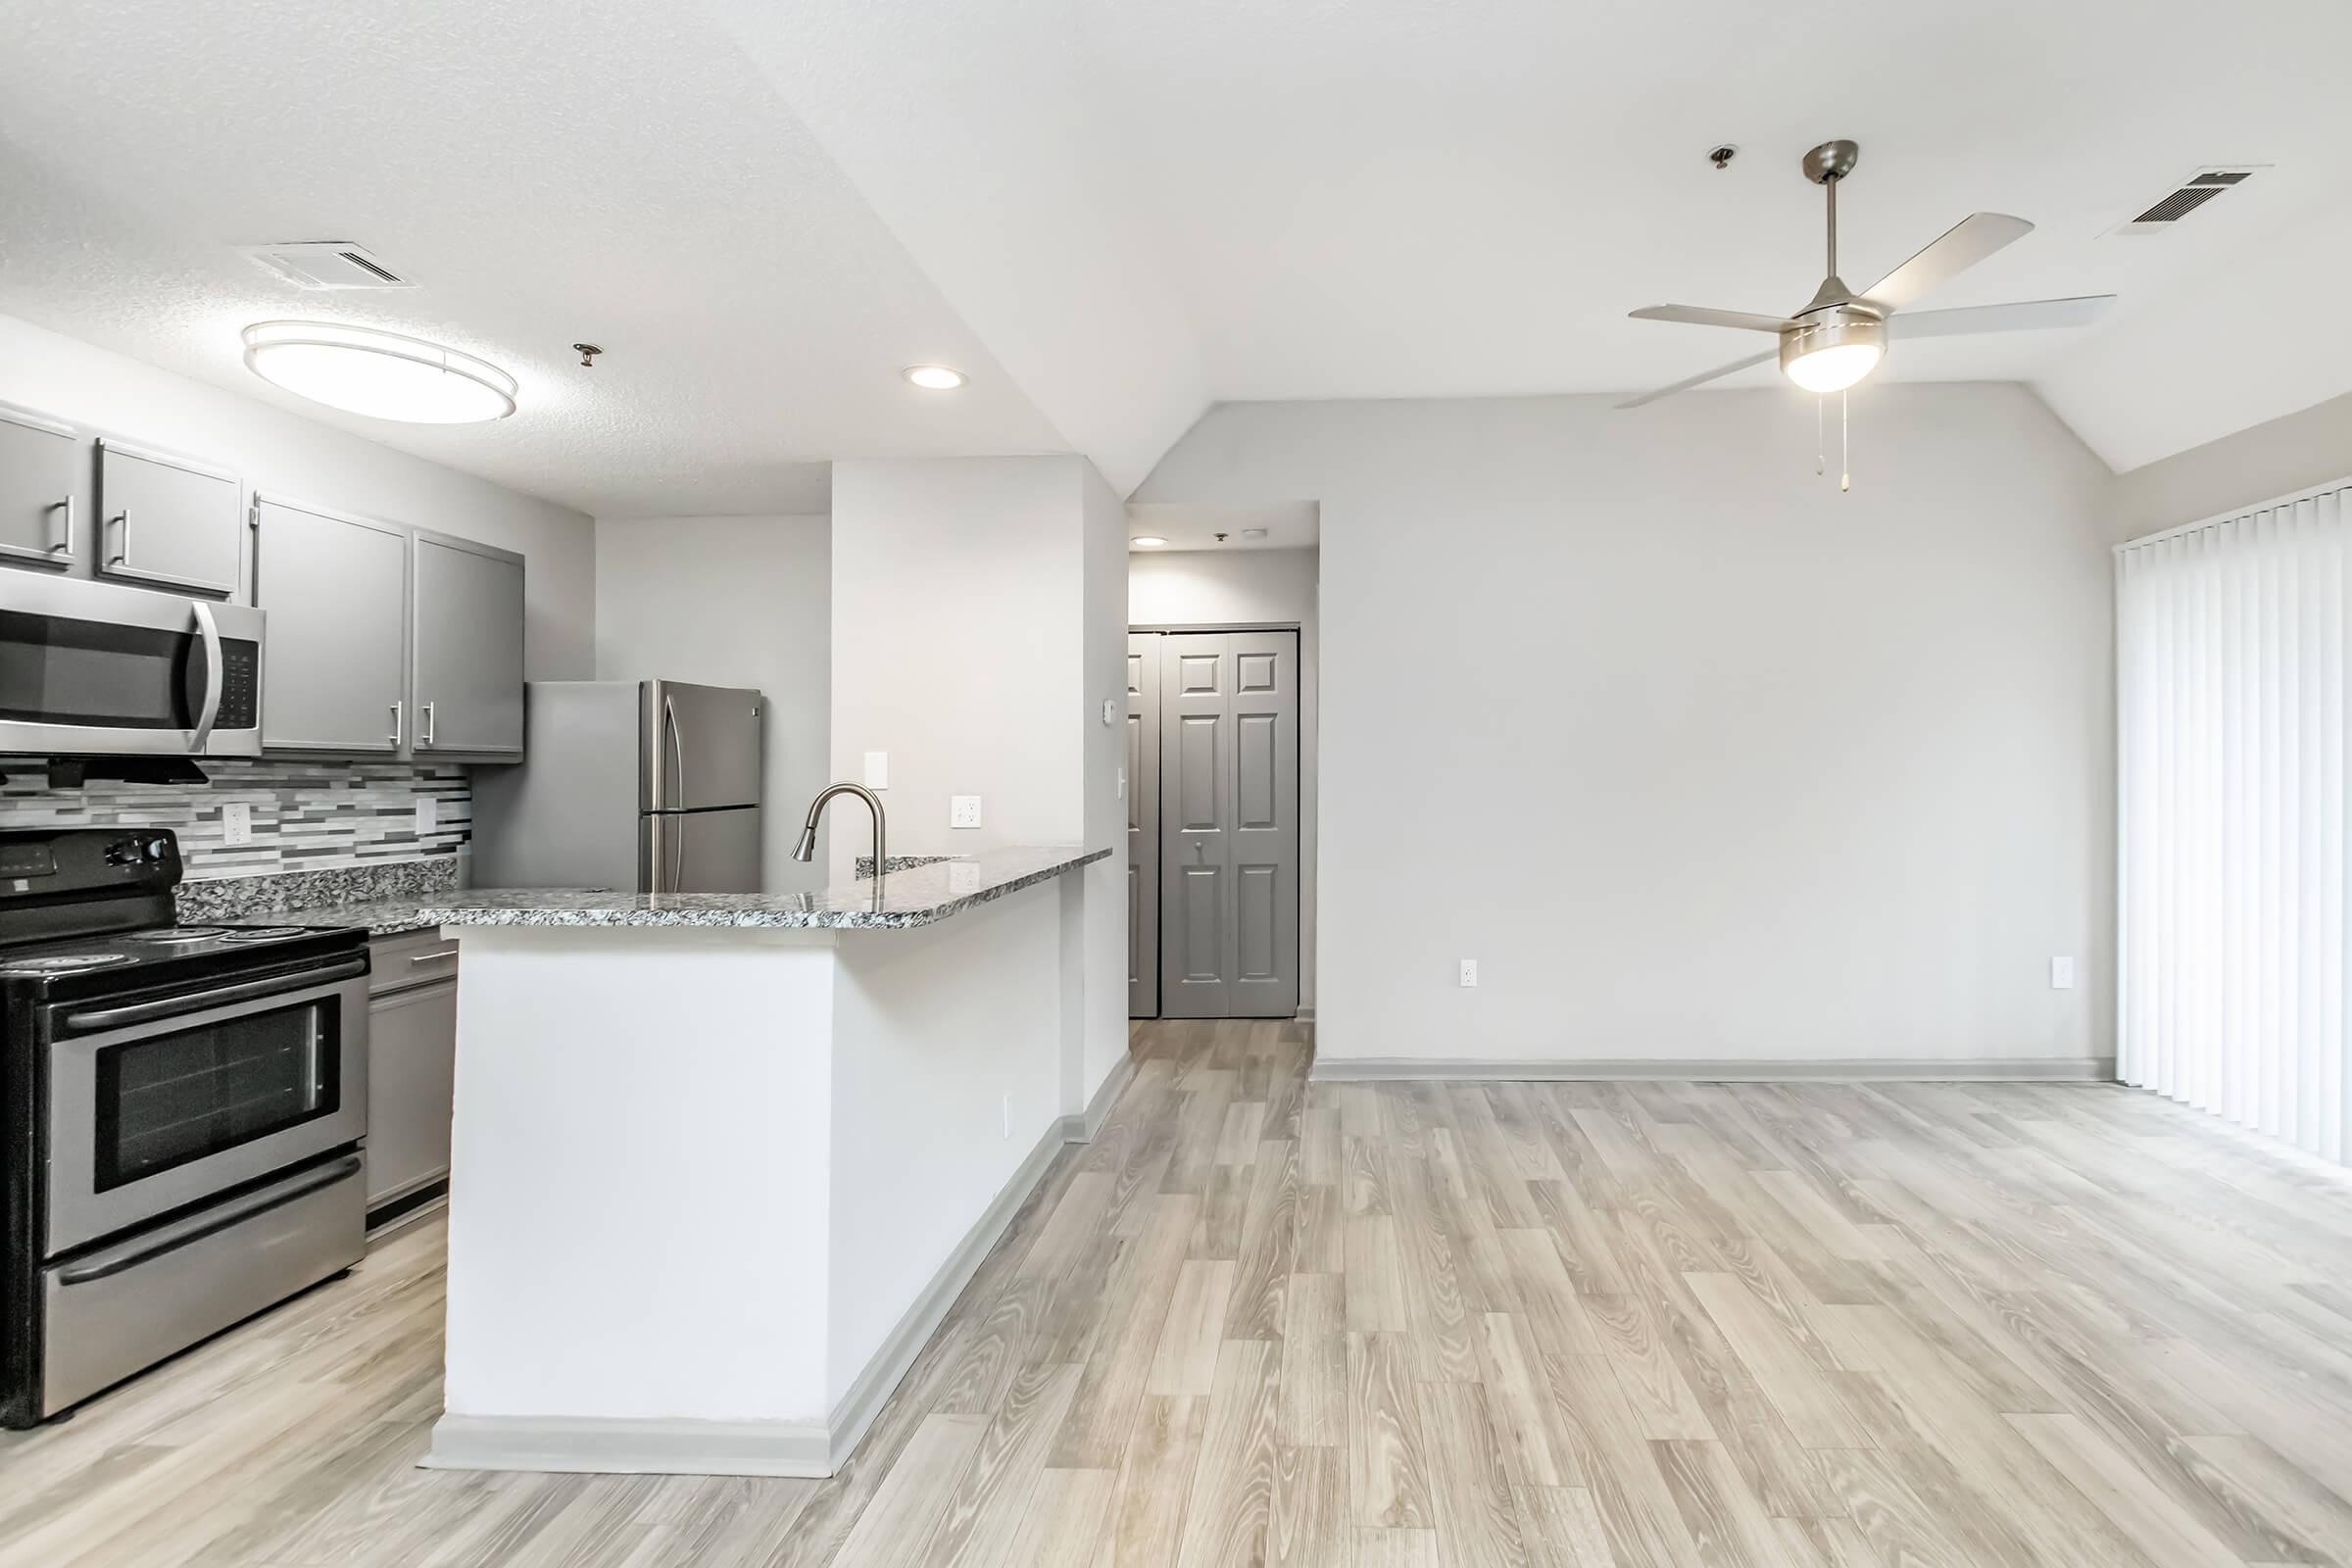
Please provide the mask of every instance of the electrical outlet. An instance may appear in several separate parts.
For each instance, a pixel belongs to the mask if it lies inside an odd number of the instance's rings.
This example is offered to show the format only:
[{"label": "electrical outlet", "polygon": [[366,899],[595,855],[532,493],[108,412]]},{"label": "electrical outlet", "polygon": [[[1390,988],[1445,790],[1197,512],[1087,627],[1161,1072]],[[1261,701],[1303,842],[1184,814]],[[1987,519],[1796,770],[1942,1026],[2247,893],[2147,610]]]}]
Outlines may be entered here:
[{"label": "electrical outlet", "polygon": [[863,782],[866,788],[879,791],[887,789],[888,769],[887,753],[882,751],[868,751],[863,754]]},{"label": "electrical outlet", "polygon": [[975,829],[980,827],[982,822],[982,799],[977,796],[954,796],[951,801],[951,829]]},{"label": "electrical outlet", "polygon": [[2052,956],[2050,963],[2050,985],[2052,989],[2065,990],[2074,988],[2076,983],[2075,962],[2073,956]]},{"label": "electrical outlet", "polygon": [[1475,958],[1461,958],[1459,962],[1459,986],[1465,988],[1475,988],[1479,985],[1478,962]]},{"label": "electrical outlet", "polygon": [[436,832],[438,821],[437,798],[430,795],[423,795],[416,798],[414,810],[414,832],[420,837]]},{"label": "electrical outlet", "polygon": [[250,804],[242,802],[224,803],[222,809],[223,843],[228,846],[249,845],[252,839]]},{"label": "electrical outlet", "polygon": [[1012,1096],[1007,1094],[1003,1097],[1002,1106],[1003,1122],[1003,1137],[1008,1141],[1012,1135]]}]

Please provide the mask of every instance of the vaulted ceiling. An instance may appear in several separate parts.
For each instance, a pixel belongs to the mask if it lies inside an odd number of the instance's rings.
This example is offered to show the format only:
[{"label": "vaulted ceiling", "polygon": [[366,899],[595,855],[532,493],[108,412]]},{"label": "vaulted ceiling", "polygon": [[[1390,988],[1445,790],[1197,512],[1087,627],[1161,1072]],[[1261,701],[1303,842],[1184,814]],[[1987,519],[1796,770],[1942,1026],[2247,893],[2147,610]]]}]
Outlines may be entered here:
[{"label": "vaulted ceiling", "polygon": [[[1393,0],[1224,6],[1117,0],[427,1],[359,10],[275,0],[233,7],[16,0],[0,67],[0,310],[342,424],[393,445],[608,515],[778,510],[818,501],[833,457],[1080,450],[1129,489],[1212,400],[1623,391],[1677,379],[1751,348],[1733,333],[1626,320],[1632,307],[1670,300],[1778,313],[1801,303],[1821,273],[1819,194],[1795,167],[1813,141],[1856,138],[1864,158],[1841,199],[1843,272],[1865,284],[1973,209],[2013,212],[2040,225],[1931,303],[2117,292],[2123,306],[2092,329],[1900,344],[1882,375],[2030,380],[2112,466],[2125,469],[2352,388],[2352,316],[2332,306],[2352,244],[2352,159],[2338,76],[2352,46],[2352,10],[2333,0],[2257,0],[2223,13],[2181,0],[1980,0],[1965,6]],[[451,341],[517,372],[524,412],[495,426],[417,428],[321,413],[256,382],[237,362],[236,328],[281,314],[334,315]],[[294,238],[359,239],[424,285],[398,293],[305,295],[261,273],[234,246]],[[2247,184],[2159,237],[2112,232],[2197,166],[2267,165]],[[973,375],[954,396],[916,393],[898,369],[938,359]],[[565,352],[580,337],[610,351],[592,372]],[[1742,149],[1721,172],[1703,155],[1721,140]]]}]

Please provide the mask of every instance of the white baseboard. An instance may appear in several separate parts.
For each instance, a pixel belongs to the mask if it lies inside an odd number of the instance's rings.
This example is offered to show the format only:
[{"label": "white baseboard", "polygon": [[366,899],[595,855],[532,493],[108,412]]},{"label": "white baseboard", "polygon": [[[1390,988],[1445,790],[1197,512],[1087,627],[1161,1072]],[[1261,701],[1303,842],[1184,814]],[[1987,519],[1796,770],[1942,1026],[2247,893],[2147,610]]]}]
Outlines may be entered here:
[{"label": "white baseboard", "polygon": [[938,1269],[821,1426],[813,1423],[640,1418],[442,1415],[435,1424],[423,1467],[444,1469],[822,1478],[833,1475],[853,1452],[904,1376],[1056,1155],[1068,1145],[1072,1124],[1098,1126],[1132,1068],[1131,1059],[1114,1072],[1085,1116],[1058,1117]]},{"label": "white baseboard", "polygon": [[1064,1141],[1070,1143],[1093,1143],[1114,1104],[1135,1074],[1135,1058],[1132,1053],[1123,1053],[1119,1061],[1106,1076],[1084,1112],[1065,1115],[1062,1119]]},{"label": "white baseboard", "polygon": [[1317,1058],[1308,1072],[1311,1082],[1366,1082],[1427,1080],[1529,1081],[1870,1082],[1874,1081],[2112,1082],[2116,1073],[2114,1057],[1910,1059],[1892,1058],[1831,1058],[1755,1061],[1693,1059],[1580,1059],[1513,1060],[1462,1058]]},{"label": "white baseboard", "polygon": [[818,1478],[836,1470],[826,1428],[803,1423],[645,1418],[475,1416],[445,1413],[435,1422],[422,1467],[437,1469],[587,1473],[711,1475]]}]

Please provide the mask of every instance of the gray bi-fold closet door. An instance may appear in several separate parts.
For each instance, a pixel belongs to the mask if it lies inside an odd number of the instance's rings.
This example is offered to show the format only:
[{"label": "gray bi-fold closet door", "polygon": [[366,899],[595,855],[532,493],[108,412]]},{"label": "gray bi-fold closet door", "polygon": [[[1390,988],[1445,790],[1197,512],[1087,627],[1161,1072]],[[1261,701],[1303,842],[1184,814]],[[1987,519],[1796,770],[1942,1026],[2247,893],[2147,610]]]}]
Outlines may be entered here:
[{"label": "gray bi-fold closet door", "polygon": [[[1158,849],[1156,889],[1137,885],[1137,905],[1153,908],[1157,930],[1156,1015],[1174,1018],[1293,1017],[1298,1000],[1298,635],[1282,630],[1162,634],[1158,641],[1157,759],[1139,760],[1137,776],[1156,783],[1156,801],[1138,800],[1138,815],[1156,808]],[[1140,980],[1148,953],[1136,931],[1135,973]],[[1149,650],[1130,669],[1149,669]],[[1131,981],[1131,1011],[1142,988]]]}]

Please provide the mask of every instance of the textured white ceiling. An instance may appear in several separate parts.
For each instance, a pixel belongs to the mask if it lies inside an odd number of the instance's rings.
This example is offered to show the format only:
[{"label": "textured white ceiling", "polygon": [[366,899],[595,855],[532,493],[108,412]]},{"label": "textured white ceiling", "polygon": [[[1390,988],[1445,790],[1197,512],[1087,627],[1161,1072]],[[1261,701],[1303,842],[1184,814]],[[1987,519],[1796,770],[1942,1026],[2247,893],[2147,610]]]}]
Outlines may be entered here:
[{"label": "textured white ceiling", "polygon": [[[2221,13],[2202,0],[1981,0],[1972,4],[1339,0],[1197,6],[1153,0],[416,0],[394,7],[14,0],[0,60],[0,309],[307,412],[413,452],[610,515],[801,510],[821,502],[827,458],[1081,450],[1129,490],[1211,400],[1620,391],[1667,382],[1748,351],[1744,335],[1624,319],[1661,300],[1785,312],[1820,274],[1820,195],[1794,170],[1805,146],[1840,134],[1864,144],[1843,203],[1845,276],[1863,286],[1971,210],[2014,211],[2041,226],[1931,303],[2118,291],[2124,308],[2087,331],[1899,344],[1887,377],[2031,379],[2112,465],[2128,467],[2352,386],[2345,331],[2302,308],[2333,292],[2352,189],[2340,62],[2352,54],[2352,8],[2338,0],[2251,0]],[[481,352],[522,377],[525,414],[496,426],[423,430],[326,414],[261,387],[237,365],[234,329],[257,317],[307,313],[378,322]],[[255,271],[230,246],[298,236],[361,239],[428,285],[411,294],[305,296]],[[2161,239],[2107,232],[2202,163],[2276,166]],[[928,399],[898,381],[902,364],[936,358],[974,372],[966,392]],[[612,351],[588,373],[564,349],[583,336]],[[1701,154],[1724,138],[1744,151],[1721,173]]]},{"label": "textured white ceiling", "polygon": [[[1090,414],[1163,449],[1194,388],[1215,400],[1619,391],[1664,383],[1750,352],[1742,333],[1626,320],[1630,308],[1667,300],[1780,313],[1806,300],[1821,275],[1821,195],[1796,170],[1804,149],[1833,135],[1859,139],[1864,159],[1843,196],[1843,273],[1865,286],[1972,210],[2016,212],[2040,227],[1933,300],[1939,307],[2105,291],[2127,296],[2111,321],[2085,331],[1906,343],[1883,372],[1894,379],[2026,378],[2046,384],[2101,338],[2125,342],[2067,382],[2095,447],[2122,465],[2271,416],[2279,385],[2352,385],[2352,363],[2291,337],[2186,401],[2143,364],[2176,316],[2230,304],[2227,269],[2352,193],[2340,62],[2352,51],[2352,8],[2337,0],[2255,0],[2218,11],[2205,0],[1993,0],[1909,7],[1877,0],[1566,4],[1553,0],[1347,0],[1200,6],[1125,0],[710,0],[972,325],[1085,451],[1102,444],[1075,422]],[[2277,166],[2161,239],[2108,233],[2199,166],[2242,160]],[[1744,150],[1720,173],[1702,154],[1726,138]],[[1769,367],[1728,384],[1771,383]]]},{"label": "textured white ceiling", "polygon": [[[1069,451],[725,34],[690,6],[545,0],[408,0],[387,8],[253,0],[235,6],[11,0],[0,61],[0,310],[272,402],[436,461],[608,516],[823,510],[831,457]],[[492,425],[419,428],[341,415],[270,390],[241,367],[238,328],[279,315],[366,321],[445,341],[502,364],[521,380],[521,413]],[[307,293],[270,278],[231,247],[289,238],[356,238],[425,286],[401,293]],[[973,381],[953,397],[917,392],[900,378],[904,365],[938,360],[965,368]],[[591,372],[566,348],[583,338],[609,351]]]},{"label": "textured white ceiling", "polygon": [[[1129,503],[1129,535],[1154,536],[1168,540],[1168,551],[1232,551],[1311,548],[1320,542],[1320,506],[1314,500],[1243,506],[1179,503]],[[1263,538],[1250,539],[1243,536],[1250,529],[1263,530]]]}]

